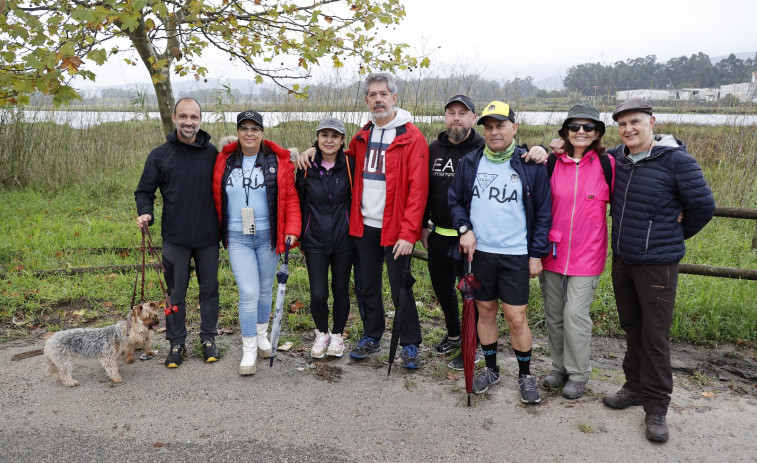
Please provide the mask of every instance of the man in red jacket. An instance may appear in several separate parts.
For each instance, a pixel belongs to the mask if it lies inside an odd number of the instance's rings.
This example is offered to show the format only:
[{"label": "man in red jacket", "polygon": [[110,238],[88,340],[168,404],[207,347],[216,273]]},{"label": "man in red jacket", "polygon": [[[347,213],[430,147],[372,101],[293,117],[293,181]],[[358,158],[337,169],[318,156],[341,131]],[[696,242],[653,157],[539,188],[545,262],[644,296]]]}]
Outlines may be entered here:
[{"label": "man in red jacket", "polygon": [[413,122],[409,112],[396,107],[397,89],[394,76],[389,73],[373,73],[366,78],[364,92],[365,102],[372,114],[372,121],[367,124],[354,136],[349,145],[348,154],[357,158],[350,218],[350,235],[355,236],[355,246],[360,261],[364,290],[365,313],[363,318],[364,332],[362,338],[349,354],[352,359],[363,359],[380,349],[380,339],[385,329],[382,283],[383,262],[386,262],[394,306],[405,303],[399,330],[404,368],[419,369],[418,346],[422,340],[419,320],[412,289],[404,292],[405,301],[400,301],[400,283],[403,265],[409,265],[415,242],[419,241],[428,188],[428,146],[425,138]]}]

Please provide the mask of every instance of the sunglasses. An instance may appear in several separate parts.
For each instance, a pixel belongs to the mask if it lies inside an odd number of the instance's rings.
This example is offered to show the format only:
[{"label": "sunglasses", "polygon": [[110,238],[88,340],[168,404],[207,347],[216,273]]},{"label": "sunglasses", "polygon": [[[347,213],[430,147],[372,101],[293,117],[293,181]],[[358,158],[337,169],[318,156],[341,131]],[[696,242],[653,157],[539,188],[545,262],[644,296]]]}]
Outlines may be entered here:
[{"label": "sunglasses", "polygon": [[571,123],[567,125],[568,130],[572,132],[578,132],[582,127],[586,133],[594,131],[597,126],[597,124],[593,123],[587,123],[583,124],[575,123]]},{"label": "sunglasses", "polygon": [[259,133],[264,132],[262,128],[258,126],[238,126],[238,131],[245,133],[249,132],[254,133]]}]

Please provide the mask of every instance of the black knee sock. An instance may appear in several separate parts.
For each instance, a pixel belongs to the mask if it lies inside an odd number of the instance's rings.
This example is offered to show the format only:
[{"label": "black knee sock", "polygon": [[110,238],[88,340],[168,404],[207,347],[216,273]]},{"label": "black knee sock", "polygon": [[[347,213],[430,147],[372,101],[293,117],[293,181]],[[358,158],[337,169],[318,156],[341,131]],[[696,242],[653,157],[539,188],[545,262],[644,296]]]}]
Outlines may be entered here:
[{"label": "black knee sock", "polygon": [[523,352],[513,349],[518,362],[519,370],[519,376],[524,375],[530,375],[530,368],[531,354],[532,350],[530,348],[527,352]]},{"label": "black knee sock", "polygon": [[496,362],[497,342],[495,341],[494,343],[485,345],[482,344],[482,349],[485,359],[486,367],[493,369],[496,372],[500,372]]}]

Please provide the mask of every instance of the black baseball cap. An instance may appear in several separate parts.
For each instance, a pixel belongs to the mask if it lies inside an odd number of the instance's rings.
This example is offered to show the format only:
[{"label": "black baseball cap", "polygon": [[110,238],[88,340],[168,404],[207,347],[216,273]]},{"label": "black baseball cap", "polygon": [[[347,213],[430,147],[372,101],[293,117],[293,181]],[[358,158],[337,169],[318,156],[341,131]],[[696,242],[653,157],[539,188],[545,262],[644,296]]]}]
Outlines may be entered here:
[{"label": "black baseball cap", "polygon": [[476,112],[475,106],[471,99],[467,96],[462,94],[458,94],[450,98],[450,99],[445,106],[445,110],[451,104],[455,102],[460,102],[475,114]]},{"label": "black baseball cap", "polygon": [[257,124],[262,128],[264,127],[263,122],[263,118],[261,114],[253,110],[249,110],[241,112],[237,115],[237,127],[239,127],[243,121],[247,120],[251,120]]}]

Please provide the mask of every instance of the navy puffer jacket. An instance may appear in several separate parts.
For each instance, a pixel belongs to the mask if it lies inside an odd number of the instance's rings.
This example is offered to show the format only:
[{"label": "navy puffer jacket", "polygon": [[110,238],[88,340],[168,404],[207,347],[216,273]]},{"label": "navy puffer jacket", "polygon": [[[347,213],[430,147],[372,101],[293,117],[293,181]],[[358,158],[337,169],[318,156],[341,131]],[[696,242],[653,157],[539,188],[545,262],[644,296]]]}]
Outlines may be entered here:
[{"label": "navy puffer jacket", "polygon": [[[679,262],[685,254],[684,240],[696,234],[711,220],[715,206],[714,198],[697,161],[690,155],[682,142],[669,135],[656,135],[655,140],[659,143],[653,147],[649,157],[634,163],[626,155],[628,151],[624,144],[608,151],[616,158],[616,172],[615,185],[611,206],[612,228],[612,253],[629,265],[650,264],[669,264]],[[683,223],[679,223],[676,218],[682,211],[684,215]]]}]

